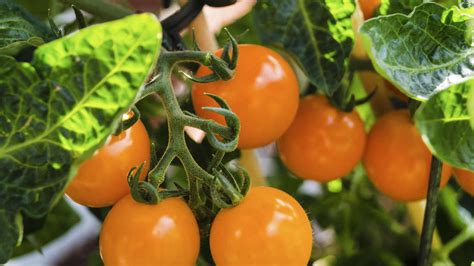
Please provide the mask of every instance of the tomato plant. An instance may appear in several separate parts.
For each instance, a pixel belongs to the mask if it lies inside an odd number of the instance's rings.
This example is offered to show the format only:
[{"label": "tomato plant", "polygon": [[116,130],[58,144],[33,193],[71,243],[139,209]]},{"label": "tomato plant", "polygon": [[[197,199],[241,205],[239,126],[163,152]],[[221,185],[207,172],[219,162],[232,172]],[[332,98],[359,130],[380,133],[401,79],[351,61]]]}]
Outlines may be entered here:
[{"label": "tomato plant", "polygon": [[[218,0],[161,1],[83,0],[0,0],[0,229],[0,263],[77,265],[240,265],[244,264],[303,265],[469,265],[474,259],[474,201],[472,189],[474,165],[474,76],[471,1],[384,0],[378,1],[265,0],[253,1]],[[95,221],[89,232],[77,221]],[[394,86],[398,99],[383,91]],[[121,118],[132,110],[130,120]],[[448,179],[452,170],[457,181]],[[89,208],[79,206],[64,195]]]},{"label": "tomato plant", "polygon": [[[229,106],[237,115],[241,122],[241,131],[239,137],[238,148],[253,148],[263,146],[272,142],[281,136],[290,125],[297,111],[299,99],[298,81],[291,67],[282,56],[268,48],[256,45],[239,45],[239,60],[237,64],[235,76],[230,80],[194,85],[192,96],[193,105],[196,112],[199,116],[215,120],[225,125],[225,120],[217,114],[201,108],[208,106],[215,106],[212,100],[204,94],[210,93],[218,95],[228,102]],[[196,76],[204,76],[211,73],[210,68],[200,68]],[[216,55],[220,56],[223,50],[217,50]]]},{"label": "tomato plant", "polygon": [[191,210],[182,199],[176,198],[166,199],[155,205],[150,205],[138,203],[128,194],[113,207],[105,219],[100,236],[100,252],[105,264],[112,265],[195,265],[199,252],[199,229],[195,218]]},{"label": "tomato plant", "polygon": [[[398,110],[386,114],[377,121],[369,134],[366,151],[364,155],[364,164],[369,178],[380,191],[397,200],[408,201],[419,200],[425,198],[428,190],[428,182],[431,160],[431,154],[421,138],[414,124],[411,122],[408,110]],[[451,168],[444,164],[441,182],[441,188],[446,184],[451,174]]]},{"label": "tomato plant", "polygon": [[295,119],[290,127],[278,141],[277,144],[280,157],[287,167],[299,177],[325,182],[342,177],[348,174],[361,159],[364,151],[366,139],[366,135],[363,122],[355,111],[352,111],[347,113],[339,110],[331,105],[325,96],[320,95],[318,96],[307,96],[302,99]]},{"label": "tomato plant", "polygon": [[375,12],[379,6],[381,2],[380,0],[358,0],[358,2],[363,13],[364,17],[365,20],[372,18]]},{"label": "tomato plant", "polygon": [[[150,151],[151,147],[147,132],[142,122],[138,121],[133,126],[122,132],[117,136],[111,136],[105,145],[98,150],[92,157],[81,164],[76,175],[66,189],[66,194],[75,201],[83,205],[94,207],[99,207],[110,206],[129,193],[129,186],[126,178],[130,169],[144,163],[143,172],[144,174],[148,170],[150,162]],[[146,176],[142,174],[140,180]]]},{"label": "tomato plant", "polygon": [[[304,210],[296,200],[286,193],[274,188],[266,187],[255,187],[250,190],[246,197],[238,206],[228,209],[221,210],[213,221],[210,234],[210,248],[215,262],[219,265],[301,265],[307,263],[311,254],[312,242],[311,226]],[[253,218],[258,216],[258,222]]]},{"label": "tomato plant", "polygon": [[454,173],[456,177],[456,180],[463,190],[472,195],[474,194],[474,173],[471,171],[460,169],[454,169]]}]

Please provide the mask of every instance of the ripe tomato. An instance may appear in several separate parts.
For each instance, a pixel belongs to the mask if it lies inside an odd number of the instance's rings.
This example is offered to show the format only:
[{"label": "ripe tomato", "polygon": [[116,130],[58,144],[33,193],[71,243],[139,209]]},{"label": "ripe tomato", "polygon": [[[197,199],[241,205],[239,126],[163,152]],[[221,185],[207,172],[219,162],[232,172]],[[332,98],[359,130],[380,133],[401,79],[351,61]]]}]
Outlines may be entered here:
[{"label": "ripe tomato", "polygon": [[141,121],[137,121],[134,125],[117,136],[112,135],[105,145],[98,150],[92,157],[81,164],[76,175],[66,189],[66,194],[77,203],[91,207],[102,207],[112,205],[129,192],[129,186],[127,180],[127,174],[133,166],[137,167],[146,161],[142,172],[141,179],[145,177],[149,167],[150,159],[150,141],[146,130]]},{"label": "ripe tomato", "polygon": [[216,264],[221,266],[232,265],[306,265],[310,257],[312,246],[312,231],[310,223],[304,210],[294,198],[282,191],[269,187],[253,187],[238,206],[228,209],[222,209],[217,215],[212,224],[210,236],[210,245],[212,256]]},{"label": "ripe tomato", "polygon": [[408,97],[404,94],[396,87],[390,82],[384,79],[384,83],[386,88],[388,89],[401,100],[405,102],[409,101],[408,100]]},{"label": "ripe tomato", "polygon": [[474,196],[474,172],[466,170],[460,169],[456,169],[455,167],[454,172],[455,176],[458,183],[461,187],[461,188],[472,196]]},{"label": "ripe tomato", "polygon": [[100,252],[105,265],[129,266],[136,265],[144,266],[149,265],[195,265],[199,252],[200,241],[199,228],[191,210],[181,198],[168,198],[155,205],[142,204],[134,201],[130,194],[116,203],[106,217],[100,236]]},{"label": "ripe tomato", "polygon": [[359,4],[362,11],[364,15],[364,19],[366,20],[372,18],[375,11],[379,6],[381,2],[380,0],[359,0]]},{"label": "ripe tomato", "polygon": [[349,113],[343,112],[337,109],[330,104],[326,97],[319,95],[310,95],[302,99],[295,119],[288,130],[277,142],[278,151],[283,162],[290,170],[300,177],[325,182],[342,177],[350,172],[363,156],[366,139],[366,134],[364,129],[364,125],[359,116],[355,111]]},{"label": "ripe tomato", "polygon": [[[256,45],[239,45],[239,56],[235,75],[232,80],[215,82],[202,84],[196,83],[192,93],[192,99],[195,111],[201,117],[215,120],[222,124],[226,124],[222,116],[202,109],[207,106],[217,106],[215,102],[203,93],[215,94],[226,100],[235,114],[240,118],[241,128],[238,147],[243,149],[259,147],[273,142],[284,133],[291,123],[296,113],[299,100],[298,82],[290,65],[277,53],[267,48]],[[202,66],[197,72],[197,76],[203,76],[211,73],[211,70]],[[222,49],[216,52],[217,56],[222,53]]]},{"label": "ripe tomato", "polygon": [[[414,201],[426,198],[428,187],[431,158],[432,155],[422,140],[420,135],[411,120],[407,110],[398,110],[387,113],[378,120],[372,129],[369,135],[366,151],[364,157],[364,163],[368,176],[377,189],[393,199],[401,201]],[[441,187],[444,187],[450,176],[452,168],[447,165],[443,165]]]}]

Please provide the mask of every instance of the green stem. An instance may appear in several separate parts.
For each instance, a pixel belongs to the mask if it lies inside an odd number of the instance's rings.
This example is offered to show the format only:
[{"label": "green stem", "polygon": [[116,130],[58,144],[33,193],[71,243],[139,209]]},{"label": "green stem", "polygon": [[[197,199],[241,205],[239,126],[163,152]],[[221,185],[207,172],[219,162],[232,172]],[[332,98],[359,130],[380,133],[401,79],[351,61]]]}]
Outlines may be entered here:
[{"label": "green stem", "polygon": [[130,10],[126,9],[114,4],[108,3],[102,0],[61,0],[64,4],[74,5],[79,8],[89,13],[101,18],[105,20],[112,20],[119,19],[126,16],[134,14],[134,12]]},{"label": "green stem", "polygon": [[[184,129],[185,126],[191,126],[205,130],[209,134],[218,134],[225,137],[231,137],[235,134],[234,129],[219,124],[212,120],[203,119],[183,112],[180,107],[172,86],[171,75],[173,69],[178,63],[191,61],[203,64],[212,64],[212,69],[228,68],[225,62],[211,54],[207,52],[193,51],[171,52],[163,51],[159,59],[157,66],[156,73],[160,73],[141,91],[140,99],[151,93],[157,93],[161,99],[167,115],[168,121],[169,138],[167,148],[163,156],[153,170],[149,172],[150,181],[156,188],[163,182],[166,171],[173,159],[176,157],[181,161],[188,177],[189,197],[189,203],[192,208],[200,214],[201,208],[206,202],[202,194],[205,187],[209,188],[214,187],[215,177],[210,173],[202,168],[195,160],[187,147]],[[234,195],[237,191],[230,191],[228,196],[235,201],[235,199],[242,199],[241,195]],[[215,159],[220,161],[225,153],[224,151],[217,151]]]},{"label": "green stem", "polygon": [[209,130],[220,135],[224,137],[228,137],[228,138],[232,137],[234,133],[232,129],[230,128],[216,123],[212,120],[206,120],[201,118],[189,116],[186,116],[187,125],[200,129],[207,132],[209,135]]},{"label": "green stem", "polygon": [[429,179],[428,191],[425,210],[419,250],[418,259],[418,266],[426,266],[430,265],[430,260],[432,241],[436,223],[436,214],[438,202],[438,198],[441,175],[442,169],[442,165],[441,161],[434,156],[432,156]]},{"label": "green stem", "polygon": [[361,71],[375,71],[374,67],[370,59],[360,59],[354,58],[352,57],[349,62],[350,67],[352,70]]},{"label": "green stem", "polygon": [[150,171],[149,176],[151,184],[157,187],[164,182],[166,172],[171,163],[176,156],[176,153],[173,148],[168,146],[165,152],[158,162],[156,166]]},{"label": "green stem", "polygon": [[441,258],[446,259],[448,259],[451,252],[458,247],[468,240],[473,239],[474,239],[474,224],[469,224],[464,230],[455,237],[452,239],[445,245],[443,247],[439,252]]}]

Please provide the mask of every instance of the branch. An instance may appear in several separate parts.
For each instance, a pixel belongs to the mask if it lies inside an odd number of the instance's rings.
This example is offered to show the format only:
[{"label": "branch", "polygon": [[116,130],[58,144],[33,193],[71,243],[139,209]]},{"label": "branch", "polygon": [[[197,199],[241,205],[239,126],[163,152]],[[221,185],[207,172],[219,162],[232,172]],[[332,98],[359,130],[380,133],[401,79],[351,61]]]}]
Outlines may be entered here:
[{"label": "branch", "polygon": [[64,3],[69,5],[73,5],[77,7],[82,10],[101,18],[105,20],[112,20],[119,19],[135,13],[130,10],[114,4],[108,3],[102,0],[60,0]]}]

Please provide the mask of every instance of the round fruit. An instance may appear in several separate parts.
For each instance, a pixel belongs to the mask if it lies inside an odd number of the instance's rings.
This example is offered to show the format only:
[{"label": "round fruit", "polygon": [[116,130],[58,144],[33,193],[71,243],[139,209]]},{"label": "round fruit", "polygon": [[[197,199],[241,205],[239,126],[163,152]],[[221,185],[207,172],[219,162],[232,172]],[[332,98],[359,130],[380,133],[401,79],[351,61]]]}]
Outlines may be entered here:
[{"label": "round fruit", "polygon": [[359,4],[362,11],[364,15],[364,19],[366,20],[372,18],[375,11],[379,6],[381,1],[379,0],[359,0]]},{"label": "round fruit", "polygon": [[81,164],[76,175],[66,189],[66,194],[73,200],[78,203],[91,207],[103,207],[111,205],[130,192],[127,180],[127,175],[132,167],[138,167],[145,162],[142,172],[141,179],[145,177],[149,167],[150,159],[150,141],[146,130],[141,121],[137,121],[134,125],[121,133],[117,136],[111,136],[105,145],[98,150],[92,157]]},{"label": "round fruit", "polygon": [[151,265],[195,265],[199,252],[200,241],[199,228],[191,210],[181,198],[168,198],[155,205],[142,204],[135,201],[129,194],[116,203],[106,217],[100,236],[100,252],[105,265],[129,266],[134,265],[146,266]]},{"label": "round fruit", "polygon": [[[209,83],[195,83],[192,95],[192,99],[195,111],[201,117],[215,120],[222,124],[226,124],[223,117],[215,113],[203,110],[202,107],[211,106],[217,106],[215,102],[203,93],[211,93],[222,97],[229,105],[232,111],[239,117],[241,124],[238,147],[243,149],[259,147],[273,142],[283,134],[292,122],[297,110],[299,99],[298,81],[290,65],[276,52],[262,46],[254,45],[239,45],[239,56],[234,78],[228,81],[220,81]],[[198,77],[210,74],[212,70],[202,66],[197,73]],[[218,56],[222,53],[222,49],[215,52]]]},{"label": "round fruit", "polygon": [[472,196],[474,196],[474,172],[466,170],[460,169],[454,169],[454,173],[456,177],[456,179],[461,188]]},{"label": "round fruit", "polygon": [[[364,163],[368,176],[377,189],[393,199],[401,201],[414,201],[426,198],[428,188],[430,167],[432,155],[424,143],[414,124],[411,121],[409,114],[407,110],[397,110],[386,114],[379,119],[374,126],[369,134],[366,151],[364,157]],[[447,183],[451,173],[451,168],[447,165],[443,165],[442,173],[441,188]]]},{"label": "round fruit", "polygon": [[390,82],[384,79],[384,83],[386,88],[388,89],[401,100],[405,102],[409,101],[408,100],[408,97],[404,94],[396,87]]},{"label": "round fruit", "polygon": [[312,246],[312,232],[310,223],[304,210],[294,198],[282,191],[269,187],[253,187],[238,206],[228,209],[222,209],[218,214],[212,224],[210,236],[210,245],[212,256],[216,264],[220,266],[233,265],[306,265],[310,258]]},{"label": "round fruit", "polygon": [[360,160],[362,158],[366,140],[366,134],[364,129],[364,125],[359,116],[355,111],[348,113],[338,110],[330,104],[326,97],[319,95],[310,95],[302,99],[296,116],[289,129],[285,133],[277,142],[278,151],[283,162],[293,173],[303,178],[316,180],[321,182],[325,182],[342,177],[348,174]]}]

